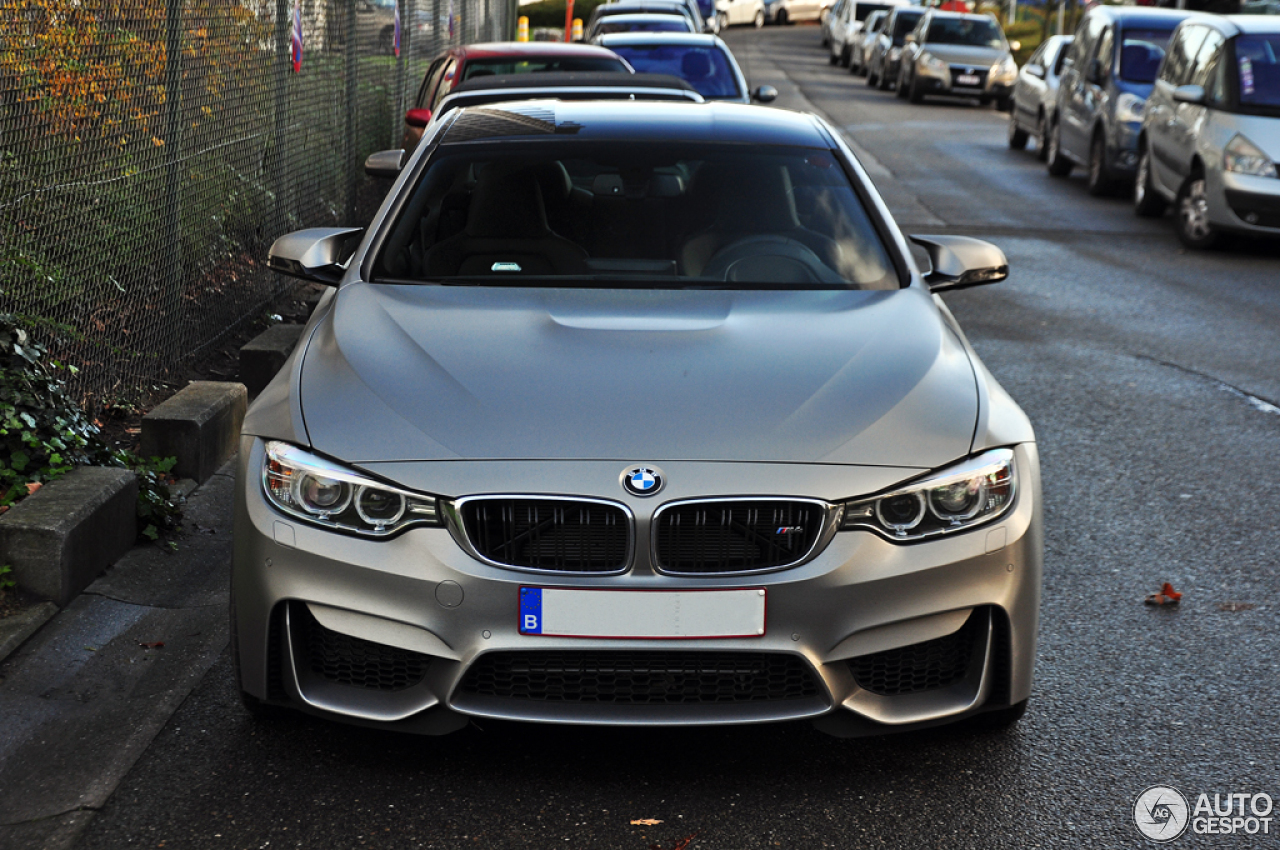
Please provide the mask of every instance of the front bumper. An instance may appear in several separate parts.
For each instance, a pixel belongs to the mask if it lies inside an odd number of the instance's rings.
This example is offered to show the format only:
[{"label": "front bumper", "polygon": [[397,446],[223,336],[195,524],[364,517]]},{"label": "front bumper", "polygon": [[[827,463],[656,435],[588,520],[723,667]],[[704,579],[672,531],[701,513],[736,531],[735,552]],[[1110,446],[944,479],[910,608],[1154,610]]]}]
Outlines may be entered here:
[{"label": "front bumper", "polygon": [[[986,70],[976,72],[969,66],[949,66],[946,71],[916,65],[916,74],[922,93],[929,95],[950,96],[982,99],[984,102],[1012,96],[1014,84],[1017,78],[997,80]],[[955,81],[958,76],[965,73],[976,73],[980,81],[976,86],[959,86]]]},{"label": "front bumper", "polygon": [[1280,179],[1220,171],[1208,181],[1210,211],[1210,220],[1216,225],[1244,233],[1275,236],[1280,229]]},{"label": "front bumper", "polygon": [[[527,721],[603,725],[681,725],[747,723],[813,718],[834,734],[858,735],[930,725],[1022,701],[1029,695],[1035,655],[1042,549],[1037,456],[1033,444],[1016,447],[1020,491],[1013,509],[1000,520],[965,533],[907,545],[894,544],[868,531],[839,532],[811,560],[789,569],[744,576],[675,576],[658,574],[647,564],[647,519],[661,502],[686,494],[673,493],[629,505],[636,517],[636,559],[628,572],[611,576],[540,574],[487,565],[467,554],[445,528],[418,528],[378,542],[339,535],[292,520],[271,508],[261,496],[262,441],[247,436],[242,442],[236,507],[233,594],[242,689],[254,697],[338,719],[426,733],[452,732],[473,716]],[[627,589],[764,588],[767,592],[767,630],[761,637],[656,641],[559,638],[521,635],[518,624],[520,586]],[[582,680],[600,673],[600,660],[625,656],[645,666],[649,689],[655,675],[670,682],[730,665],[729,697],[681,700],[582,697]],[[766,670],[805,679],[807,686],[784,694],[751,690]],[[809,468],[773,470],[769,486],[790,494]],[[673,462],[664,464],[669,478],[692,481],[707,470]],[[492,682],[495,668],[507,677],[495,687],[476,687],[473,666]],[[528,690],[549,675],[559,676],[550,688]],[[566,675],[577,689],[566,696]]]}]

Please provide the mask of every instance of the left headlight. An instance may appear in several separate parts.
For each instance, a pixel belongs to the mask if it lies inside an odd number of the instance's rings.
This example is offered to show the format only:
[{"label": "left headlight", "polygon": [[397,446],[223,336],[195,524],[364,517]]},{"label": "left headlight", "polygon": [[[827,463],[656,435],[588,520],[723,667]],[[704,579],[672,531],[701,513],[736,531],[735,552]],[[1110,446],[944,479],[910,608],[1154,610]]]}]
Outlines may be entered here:
[{"label": "left headlight", "polygon": [[264,493],[273,506],[285,513],[321,527],[372,537],[385,537],[411,525],[442,525],[438,501],[433,497],[411,492],[374,480],[355,471],[284,442],[270,441],[266,446],[262,475]]},{"label": "left headlight", "polygon": [[907,541],[965,530],[990,521],[1004,514],[1013,504],[1016,488],[1016,475],[1013,450],[997,449],[967,460],[892,492],[868,499],[844,503],[840,531],[858,529],[873,530],[895,541]]},{"label": "left headlight", "polygon": [[925,69],[935,75],[942,76],[949,74],[950,67],[948,63],[926,52],[921,54],[920,58],[921,62]]},{"label": "left headlight", "polygon": [[1277,166],[1263,151],[1242,135],[1236,134],[1225,147],[1223,157],[1224,167],[1227,171],[1265,177],[1277,177]]},{"label": "left headlight", "polygon": [[1116,102],[1116,120],[1124,122],[1142,122],[1146,100],[1131,93],[1126,92],[1119,95]]},{"label": "left headlight", "polygon": [[1007,81],[1016,78],[1018,70],[1017,64],[1011,55],[1006,55],[992,70],[992,76],[994,80]]}]

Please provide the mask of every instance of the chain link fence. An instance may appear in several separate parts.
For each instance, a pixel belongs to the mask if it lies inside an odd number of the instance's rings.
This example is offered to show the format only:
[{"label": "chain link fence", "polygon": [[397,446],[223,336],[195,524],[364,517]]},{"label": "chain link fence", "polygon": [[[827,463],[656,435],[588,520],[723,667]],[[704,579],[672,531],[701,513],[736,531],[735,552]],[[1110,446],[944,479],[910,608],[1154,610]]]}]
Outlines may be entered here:
[{"label": "chain link fence", "polygon": [[361,167],[369,152],[400,146],[402,116],[432,58],[452,45],[512,37],[514,0],[114,0],[0,0],[0,309],[56,331],[61,358],[80,369],[72,384],[87,404],[141,396],[267,306],[290,283],[265,269],[265,253],[276,236],[301,227],[365,223],[387,185],[370,184]]}]

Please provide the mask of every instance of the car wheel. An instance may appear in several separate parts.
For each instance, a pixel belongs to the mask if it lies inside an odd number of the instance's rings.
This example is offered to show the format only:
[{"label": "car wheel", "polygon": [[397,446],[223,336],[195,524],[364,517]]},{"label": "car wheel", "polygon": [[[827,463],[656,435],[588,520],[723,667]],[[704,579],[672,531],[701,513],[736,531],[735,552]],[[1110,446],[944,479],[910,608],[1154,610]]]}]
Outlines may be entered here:
[{"label": "car wheel", "polygon": [[851,62],[851,50],[846,46],[841,52],[840,58],[840,62],[843,67],[849,67]]},{"label": "car wheel", "polygon": [[1179,239],[1185,246],[1195,249],[1206,249],[1214,247],[1221,236],[1209,223],[1206,181],[1201,173],[1194,173],[1189,176],[1180,189],[1177,200],[1177,232]]},{"label": "car wheel", "polygon": [[765,21],[765,15],[763,10],[758,10],[753,20],[754,27],[757,29],[763,28]]},{"label": "car wheel", "polygon": [[908,89],[907,98],[911,104],[919,104],[923,102],[924,95],[917,77],[913,73]]},{"label": "car wheel", "polygon": [[1098,132],[1094,136],[1090,148],[1089,164],[1087,180],[1087,189],[1092,196],[1105,196],[1111,194],[1115,188],[1115,182],[1108,170],[1106,163],[1106,148],[1105,139],[1102,133]]},{"label": "car wheel", "polygon": [[1055,121],[1049,130],[1049,140],[1046,159],[1048,172],[1053,177],[1064,177],[1069,176],[1074,166],[1072,162],[1063,155],[1060,148],[1060,125]]},{"label": "car wheel", "polygon": [[996,108],[998,111],[1010,113],[1012,110],[1012,99],[1007,96],[1001,96],[996,99]]},{"label": "car wheel", "polygon": [[869,87],[877,87],[878,81],[878,75],[874,72],[874,68],[870,67],[869,66],[866,78],[866,85]]},{"label": "car wheel", "polygon": [[1008,146],[1010,150],[1024,150],[1029,139],[1028,133],[1019,126],[1015,116],[1011,114],[1009,119],[1007,133]]},{"label": "car wheel", "polygon": [[838,54],[837,56],[834,52],[830,52],[828,57],[830,65],[835,66],[839,63],[840,60]]},{"label": "car wheel", "polygon": [[1136,215],[1144,217],[1159,217],[1165,212],[1167,204],[1161,196],[1153,188],[1151,180],[1151,166],[1149,150],[1144,146],[1140,154],[1134,188],[1134,208]]},{"label": "car wheel", "polygon": [[1048,140],[1048,126],[1043,112],[1040,112],[1037,118],[1036,135],[1036,156],[1041,161],[1047,160]]},{"label": "car wheel", "polygon": [[896,97],[900,99],[906,99],[908,92],[907,86],[904,83],[904,70],[900,70],[894,88]]},{"label": "car wheel", "polygon": [[786,26],[789,22],[789,17],[786,9],[781,9],[777,12],[776,19],[777,26]]}]

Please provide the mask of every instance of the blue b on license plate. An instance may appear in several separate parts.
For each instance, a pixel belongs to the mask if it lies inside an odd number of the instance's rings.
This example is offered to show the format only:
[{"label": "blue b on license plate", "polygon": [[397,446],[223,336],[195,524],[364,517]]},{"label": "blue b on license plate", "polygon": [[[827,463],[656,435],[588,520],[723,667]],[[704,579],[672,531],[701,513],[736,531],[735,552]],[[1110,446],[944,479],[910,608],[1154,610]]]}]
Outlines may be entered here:
[{"label": "blue b on license plate", "polygon": [[758,637],[765,633],[766,592],[763,588],[694,591],[590,590],[559,588],[520,587],[520,633],[525,635],[625,639],[677,639]]}]

